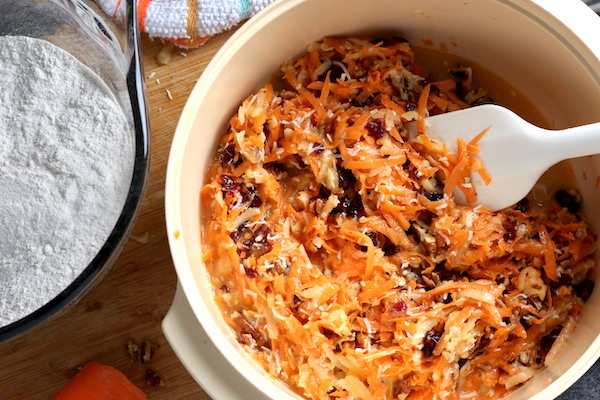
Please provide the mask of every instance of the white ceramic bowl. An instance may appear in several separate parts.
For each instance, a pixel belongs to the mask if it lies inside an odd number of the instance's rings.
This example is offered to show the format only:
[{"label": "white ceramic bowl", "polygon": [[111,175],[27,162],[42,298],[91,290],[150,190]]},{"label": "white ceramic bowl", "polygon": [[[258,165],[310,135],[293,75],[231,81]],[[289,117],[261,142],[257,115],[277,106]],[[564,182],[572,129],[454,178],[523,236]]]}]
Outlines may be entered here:
[{"label": "white ceramic bowl", "polygon": [[[300,398],[278,381],[271,378],[243,350],[222,318],[213,298],[213,292],[201,260],[199,192],[204,183],[205,172],[214,155],[217,139],[225,130],[229,119],[244,98],[270,77],[282,61],[301,53],[309,42],[328,35],[371,33],[400,33],[415,44],[429,38],[435,43],[459,43],[450,51],[477,63],[503,77],[528,96],[556,129],[599,121],[600,110],[600,19],[578,0],[281,0],[256,16],[235,33],[210,63],[189,98],[181,116],[173,142],[168,167],[166,193],[166,216],[171,251],[182,289],[193,313],[224,357],[261,392],[272,399],[285,400]],[[552,399],[564,391],[584,373],[600,355],[600,290],[595,290],[588,301],[576,328],[558,360],[508,397],[512,399]],[[585,211],[595,231],[600,232],[600,193],[595,184],[600,170],[600,156],[574,160],[573,165],[584,199]],[[176,333],[171,329],[167,336],[180,355],[187,351],[177,338],[190,332]],[[193,375],[197,364],[192,356],[188,356],[186,366]]]}]

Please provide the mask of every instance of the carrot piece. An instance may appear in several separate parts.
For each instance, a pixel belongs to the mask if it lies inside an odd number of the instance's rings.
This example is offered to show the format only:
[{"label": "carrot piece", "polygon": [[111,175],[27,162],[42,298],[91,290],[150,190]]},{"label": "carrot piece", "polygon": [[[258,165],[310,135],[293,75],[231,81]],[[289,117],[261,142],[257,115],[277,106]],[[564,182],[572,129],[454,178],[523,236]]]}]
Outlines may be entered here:
[{"label": "carrot piece", "polygon": [[365,125],[368,121],[370,117],[370,112],[366,112],[361,114],[359,118],[355,121],[355,123],[347,129],[346,134],[347,138],[354,140],[358,140],[365,132]]},{"label": "carrot piece", "polygon": [[447,195],[451,194],[455,187],[459,185],[462,179],[468,174],[469,168],[469,159],[468,155],[463,149],[465,146],[464,141],[460,138],[458,139],[459,155],[459,161],[450,174],[446,180],[444,191]]},{"label": "carrot piece", "polygon": [[115,368],[94,362],[88,362],[67,384],[62,390],[52,397],[52,400],[147,400],[147,396],[122,373]]},{"label": "carrot piece", "polygon": [[392,101],[388,95],[382,95],[380,99],[381,102],[383,106],[390,110],[394,111],[400,116],[404,114],[405,110],[398,104]]},{"label": "carrot piece", "polygon": [[544,226],[541,226],[539,236],[544,248],[543,249],[545,263],[543,267],[545,272],[549,279],[553,280],[557,279],[556,261],[554,249],[555,248],[554,243],[550,238],[548,232]]},{"label": "carrot piece", "polygon": [[311,105],[315,110],[317,114],[321,120],[325,117],[326,113],[324,108],[320,101],[309,91],[307,89],[301,88],[298,91]]},{"label": "carrot piece", "polygon": [[469,145],[476,145],[481,139],[489,130],[491,127],[491,126],[487,128],[486,128],[473,138],[469,143]]},{"label": "carrot piece", "polygon": [[403,165],[406,161],[406,157],[391,157],[389,158],[374,159],[364,160],[350,160],[345,162],[345,167],[349,169],[371,169],[384,167],[388,166]]}]

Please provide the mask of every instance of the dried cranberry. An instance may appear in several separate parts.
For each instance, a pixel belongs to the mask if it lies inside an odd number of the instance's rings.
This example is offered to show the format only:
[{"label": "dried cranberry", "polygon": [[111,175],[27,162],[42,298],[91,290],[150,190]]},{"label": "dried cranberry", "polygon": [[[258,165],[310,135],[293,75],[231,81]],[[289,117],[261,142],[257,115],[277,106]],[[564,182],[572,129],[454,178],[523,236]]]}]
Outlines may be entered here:
[{"label": "dried cranberry", "polygon": [[442,281],[447,280],[451,280],[454,278],[454,274],[449,270],[446,267],[446,262],[442,262],[437,264],[434,270],[438,275]]},{"label": "dried cranberry", "polygon": [[319,143],[313,143],[312,146],[312,153],[316,154],[320,154],[324,152],[325,148],[323,144]]},{"label": "dried cranberry", "polygon": [[581,196],[577,192],[573,190],[568,190],[563,189],[556,191],[555,196],[556,201],[563,207],[567,208],[569,212],[574,213],[580,209],[581,205]]},{"label": "dried cranberry", "polygon": [[348,207],[350,207],[351,201],[352,200],[348,197],[343,196],[340,200],[338,205],[333,209],[331,213],[334,214],[347,213]]},{"label": "dried cranberry", "polygon": [[257,275],[257,271],[255,268],[251,267],[244,267],[245,274],[250,278],[252,279],[256,277]]},{"label": "dried cranberry", "polygon": [[228,142],[221,151],[219,155],[219,160],[220,164],[224,167],[231,165],[233,163],[235,156],[235,150],[234,145]]},{"label": "dried cranberry", "polygon": [[425,356],[430,357],[433,355],[433,352],[442,335],[444,331],[442,326],[431,329],[431,330],[426,333],[423,343],[422,350]]},{"label": "dried cranberry", "polygon": [[529,321],[529,320],[528,316],[521,316],[519,319],[519,321],[522,326],[525,330],[529,329],[532,325]]},{"label": "dried cranberry", "polygon": [[411,103],[407,103],[405,106],[406,111],[411,111],[416,110],[417,107],[413,104]]},{"label": "dried cranberry", "polygon": [[572,285],[572,277],[569,275],[565,273],[561,273],[556,281],[550,281],[550,285],[552,289],[556,289],[562,286],[567,286]]},{"label": "dried cranberry", "polygon": [[485,350],[491,342],[490,338],[486,336],[481,336],[477,345],[477,346],[473,352],[473,354],[479,354],[485,351]]},{"label": "dried cranberry", "polygon": [[506,231],[503,236],[504,240],[507,241],[511,241],[515,239],[516,237],[516,225],[515,221],[507,220],[508,221],[504,221],[503,226]]},{"label": "dried cranberry", "polygon": [[250,207],[254,207],[254,208],[262,206],[263,202],[260,197],[256,194],[252,199],[252,200],[250,203]]},{"label": "dried cranberry", "polygon": [[427,225],[431,225],[431,224],[433,220],[436,216],[437,215],[428,210],[420,210],[417,216],[418,220],[426,224]]},{"label": "dried cranberry", "polygon": [[238,236],[244,238],[241,244],[238,244],[238,251],[250,251],[257,257],[258,257],[270,251],[273,248],[269,242],[269,236],[272,232],[271,228],[266,223],[262,223],[253,231],[246,227],[241,229],[242,230]]},{"label": "dried cranberry", "polygon": [[268,238],[271,233],[272,233],[272,229],[265,223],[262,224],[256,229],[253,235],[252,239],[254,243],[254,246],[265,246],[268,242]]},{"label": "dried cranberry", "polygon": [[251,184],[249,184],[240,187],[241,195],[241,199],[242,203],[248,203],[248,207],[260,207],[263,203],[258,194],[255,186]]},{"label": "dried cranberry", "polygon": [[331,82],[335,82],[342,77],[342,76],[345,72],[344,68],[338,64],[336,63],[335,63],[331,65],[329,69],[318,77],[319,80],[325,80],[328,71],[330,74],[329,78]]},{"label": "dried cranberry", "polygon": [[390,257],[400,252],[402,249],[401,247],[396,245],[391,244],[386,246],[383,249],[385,256]]},{"label": "dried cranberry", "polygon": [[379,246],[380,243],[378,234],[376,233],[378,232],[367,232],[366,234],[371,240],[374,246]]},{"label": "dried cranberry", "polygon": [[444,194],[442,193],[431,191],[424,191],[424,194],[427,199],[431,201],[438,201],[443,199],[444,198]]},{"label": "dried cranberry", "polygon": [[594,289],[595,283],[591,280],[587,279],[585,280],[584,280],[578,284],[574,285],[574,289],[577,296],[581,298],[584,302],[588,300],[590,297]]},{"label": "dried cranberry", "polygon": [[260,207],[263,203],[263,202],[259,196],[259,195],[255,193],[252,198],[252,199],[249,204],[249,207],[254,208]]},{"label": "dried cranberry", "polygon": [[230,234],[230,236],[236,243],[246,228],[246,225],[249,223],[246,221],[239,225],[237,229]]},{"label": "dried cranberry", "polygon": [[375,119],[368,121],[365,126],[366,130],[368,131],[370,135],[377,139],[381,138],[383,134],[385,131],[384,122],[380,119]]},{"label": "dried cranberry", "polygon": [[229,293],[230,291],[229,287],[225,285],[222,285],[220,288],[220,290],[224,292]]},{"label": "dried cranberry", "polygon": [[349,189],[352,186],[357,182],[357,180],[352,171],[344,168],[342,167],[338,167],[338,175],[339,177],[338,182],[340,187],[345,190]]},{"label": "dried cranberry", "polygon": [[524,213],[528,211],[529,209],[529,200],[526,198],[524,198],[517,202],[515,206],[515,210],[520,211]]},{"label": "dried cranberry", "polygon": [[453,300],[452,294],[450,293],[446,293],[443,298],[443,302],[444,304],[448,304],[452,302]]},{"label": "dried cranberry", "polygon": [[395,313],[402,313],[406,311],[408,307],[407,307],[406,303],[402,300],[399,300],[393,304],[390,310],[390,312]]},{"label": "dried cranberry", "polygon": [[321,185],[319,188],[319,197],[323,199],[327,199],[330,197],[331,193],[325,186]]},{"label": "dried cranberry", "polygon": [[334,331],[325,327],[320,327],[320,332],[328,339],[330,339],[336,335]]},{"label": "dried cranberry", "polygon": [[256,189],[254,185],[248,184],[244,185],[241,185],[240,189],[241,195],[241,200],[243,203],[247,203],[251,201],[254,196]]},{"label": "dried cranberry", "polygon": [[406,230],[407,235],[411,236],[416,243],[419,244],[421,241],[421,236],[418,231],[414,226],[414,225],[415,224],[411,225],[407,231]]},{"label": "dried cranberry", "polygon": [[294,305],[300,304],[303,301],[296,295],[294,295],[293,298]]},{"label": "dried cranberry", "polygon": [[349,216],[357,216],[363,212],[364,210],[364,205],[363,207],[362,199],[360,195],[355,195],[350,202],[350,203],[346,210],[346,214]]},{"label": "dried cranberry", "polygon": [[227,175],[220,175],[219,180],[220,185],[221,183],[221,188],[223,193],[232,195],[240,189],[240,184],[236,181],[234,177]]}]

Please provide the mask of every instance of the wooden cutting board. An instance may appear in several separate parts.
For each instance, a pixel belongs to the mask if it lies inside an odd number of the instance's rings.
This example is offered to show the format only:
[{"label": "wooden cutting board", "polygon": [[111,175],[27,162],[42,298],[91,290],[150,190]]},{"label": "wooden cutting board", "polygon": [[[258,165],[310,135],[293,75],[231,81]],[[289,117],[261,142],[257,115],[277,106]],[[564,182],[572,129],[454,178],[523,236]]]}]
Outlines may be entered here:
[{"label": "wooden cutting board", "polygon": [[[170,64],[158,65],[157,55],[165,46],[159,41],[151,41],[145,36],[141,44],[146,78],[152,74],[152,79],[146,79],[151,131],[151,162],[147,189],[132,235],[118,260],[104,280],[77,304],[55,319],[15,339],[0,344],[0,398],[10,400],[47,400],[58,391],[83,363],[93,360],[113,366],[121,370],[153,400],[205,400],[210,399],[192,379],[176,357],[162,333],[160,324],[170,305],[176,286],[176,278],[167,244],[164,216],[164,191],[166,167],[171,140],[182,108],[197,79],[212,57],[229,36],[232,31],[209,41],[199,49],[189,50],[173,49]],[[144,362],[129,354],[128,343],[140,346],[146,341],[154,348],[151,360]]]}]

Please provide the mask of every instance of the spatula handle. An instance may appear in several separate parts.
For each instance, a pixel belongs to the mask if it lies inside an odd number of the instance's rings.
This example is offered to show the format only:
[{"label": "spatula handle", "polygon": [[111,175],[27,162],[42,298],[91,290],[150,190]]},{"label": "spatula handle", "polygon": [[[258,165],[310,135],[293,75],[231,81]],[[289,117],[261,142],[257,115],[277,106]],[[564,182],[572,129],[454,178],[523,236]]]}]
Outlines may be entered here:
[{"label": "spatula handle", "polygon": [[600,123],[594,123],[592,124],[580,126],[558,131],[546,131],[544,141],[547,146],[548,154],[556,162],[567,159],[596,154],[600,154]]}]

